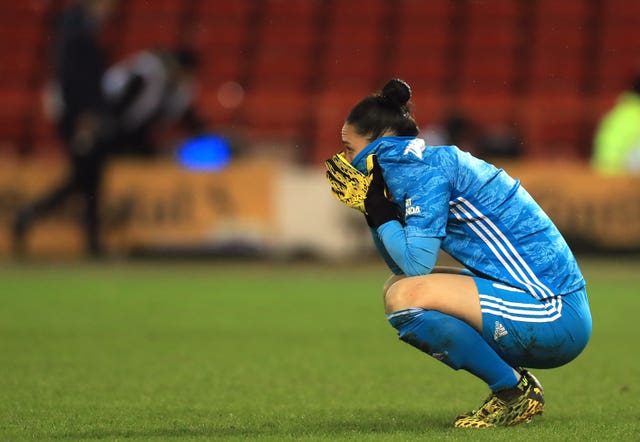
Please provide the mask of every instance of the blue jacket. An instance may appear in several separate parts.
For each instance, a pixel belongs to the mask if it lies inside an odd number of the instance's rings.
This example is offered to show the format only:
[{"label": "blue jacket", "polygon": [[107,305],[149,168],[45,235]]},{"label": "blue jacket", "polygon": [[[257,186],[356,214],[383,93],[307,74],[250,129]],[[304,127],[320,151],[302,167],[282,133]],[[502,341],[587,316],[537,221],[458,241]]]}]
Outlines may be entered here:
[{"label": "blue jacket", "polygon": [[376,154],[393,201],[399,206],[403,215],[403,222],[393,221],[384,224],[372,232],[376,245],[392,271],[412,276],[430,273],[436,261],[438,249],[442,249],[476,275],[520,288],[541,299],[572,292],[583,287],[585,283],[576,261],[565,240],[550,219],[522,186],[505,172],[453,146],[426,146],[423,140],[413,137],[384,137],[374,141],[356,156],[351,164],[366,174],[366,157]]}]

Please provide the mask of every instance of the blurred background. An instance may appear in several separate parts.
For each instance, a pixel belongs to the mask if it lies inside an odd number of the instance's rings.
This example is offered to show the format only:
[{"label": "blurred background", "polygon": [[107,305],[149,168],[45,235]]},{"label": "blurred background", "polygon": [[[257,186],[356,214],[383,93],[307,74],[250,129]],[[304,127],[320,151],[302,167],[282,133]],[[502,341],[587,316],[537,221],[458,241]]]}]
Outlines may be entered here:
[{"label": "blurred background", "polygon": [[[640,251],[640,155],[629,154],[615,164],[598,167],[595,145],[605,117],[622,102],[635,104],[640,91],[640,2],[624,0],[247,0],[28,0],[3,3],[0,25],[0,255],[28,257],[95,256],[317,256],[339,260],[371,252],[366,230],[358,216],[331,199],[323,178],[323,160],[340,149],[339,130],[348,111],[364,96],[376,91],[391,77],[403,78],[413,89],[414,114],[428,143],[453,144],[500,165],[522,181],[577,249],[634,252]],[[180,118],[157,120],[145,126],[145,140],[126,130],[130,118],[149,97],[147,73],[160,64],[168,66],[164,75],[170,77],[180,64],[186,87],[169,100],[169,92],[159,92],[158,103],[183,102]],[[77,111],[75,129],[65,137],[59,122],[65,118],[64,75],[78,88],[96,65],[101,65],[101,108]],[[62,28],[72,9],[84,8],[88,23],[78,41],[95,38],[93,47],[100,55],[64,74],[64,45],[78,35]],[[70,175],[79,196],[42,200]],[[96,179],[78,151],[101,151]],[[626,113],[624,123],[637,133],[640,123],[637,108]],[[181,88],[171,79],[171,93]],[[93,216],[84,206],[95,204]],[[637,152],[640,138],[632,140]]]}]

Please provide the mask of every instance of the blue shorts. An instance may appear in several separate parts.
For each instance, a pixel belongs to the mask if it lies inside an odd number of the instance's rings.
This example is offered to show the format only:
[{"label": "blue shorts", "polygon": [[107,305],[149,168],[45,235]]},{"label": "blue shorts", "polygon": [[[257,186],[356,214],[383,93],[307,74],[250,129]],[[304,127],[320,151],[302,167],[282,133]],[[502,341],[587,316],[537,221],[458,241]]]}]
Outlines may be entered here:
[{"label": "blue shorts", "polygon": [[535,368],[553,368],[567,363],[577,357],[585,347],[591,335],[592,321],[585,288],[570,293],[543,300],[538,300],[530,294],[514,287],[477,277],[474,278],[479,293],[483,322],[483,337],[496,352],[510,365]]}]

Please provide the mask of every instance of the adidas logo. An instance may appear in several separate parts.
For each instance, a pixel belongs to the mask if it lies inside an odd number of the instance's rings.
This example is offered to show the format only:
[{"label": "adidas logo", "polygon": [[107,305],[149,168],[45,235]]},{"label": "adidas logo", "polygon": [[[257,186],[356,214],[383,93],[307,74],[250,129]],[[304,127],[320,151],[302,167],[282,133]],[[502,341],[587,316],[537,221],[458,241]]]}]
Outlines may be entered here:
[{"label": "adidas logo", "polygon": [[494,327],[494,340],[497,341],[503,337],[508,334],[508,332],[505,328],[500,322],[496,321]]},{"label": "adidas logo", "polygon": [[412,153],[421,160],[423,157],[423,152],[426,148],[424,140],[419,138],[417,138],[408,143],[402,155],[407,155],[408,153]]}]

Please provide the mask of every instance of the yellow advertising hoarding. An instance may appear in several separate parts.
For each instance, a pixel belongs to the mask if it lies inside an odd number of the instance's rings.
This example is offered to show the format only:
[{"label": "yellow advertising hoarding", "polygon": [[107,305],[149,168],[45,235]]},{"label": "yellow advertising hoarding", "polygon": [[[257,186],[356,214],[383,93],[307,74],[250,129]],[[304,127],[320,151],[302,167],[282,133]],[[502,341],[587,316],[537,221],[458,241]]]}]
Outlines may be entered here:
[{"label": "yellow advertising hoarding", "polygon": [[[105,190],[101,208],[103,233],[108,252],[123,256],[137,250],[165,250],[172,247],[194,249],[218,245],[228,240],[248,239],[266,245],[282,238],[279,224],[284,216],[275,210],[297,210],[295,220],[313,225],[317,220],[304,218],[304,213],[313,213],[314,200],[300,195],[294,203],[277,200],[286,197],[275,190],[285,184],[276,164],[259,161],[239,162],[220,172],[189,172],[169,162],[146,162],[120,161],[111,164],[105,178]],[[572,245],[609,250],[640,250],[640,177],[604,177],[595,174],[584,165],[559,164],[516,164],[503,166],[513,177],[518,178],[549,215]],[[63,165],[44,162],[23,162],[2,160],[0,166],[0,257],[10,254],[10,223],[16,208],[44,192],[63,177]],[[32,256],[73,256],[83,252],[84,240],[80,226],[80,206],[71,201],[34,226],[28,238],[27,251]],[[311,230],[321,237],[333,234],[323,230],[324,226],[318,225]],[[316,179],[318,170],[307,172]]]},{"label": "yellow advertising hoarding", "polygon": [[572,245],[587,248],[618,250],[640,250],[640,176],[604,176],[596,174],[586,164],[558,163],[517,164],[503,167],[515,178],[519,178],[524,186],[550,217]]},{"label": "yellow advertising hoarding", "polygon": [[[121,161],[110,164],[106,174],[101,209],[102,229],[107,251],[118,254],[125,254],[133,250],[167,247],[199,247],[216,244],[239,235],[251,235],[255,238],[267,238],[273,229],[272,198],[273,182],[275,175],[272,164],[261,162],[239,163],[219,172],[194,172],[185,170],[169,162],[147,162]],[[26,163],[2,161],[0,165],[0,223],[4,228],[0,229],[0,255],[6,255],[10,250],[10,223],[17,207],[43,194],[64,177],[64,165],[43,162]],[[35,224],[27,237],[27,252],[31,255],[75,255],[83,251],[84,241],[81,226],[81,200],[72,200]]]}]

